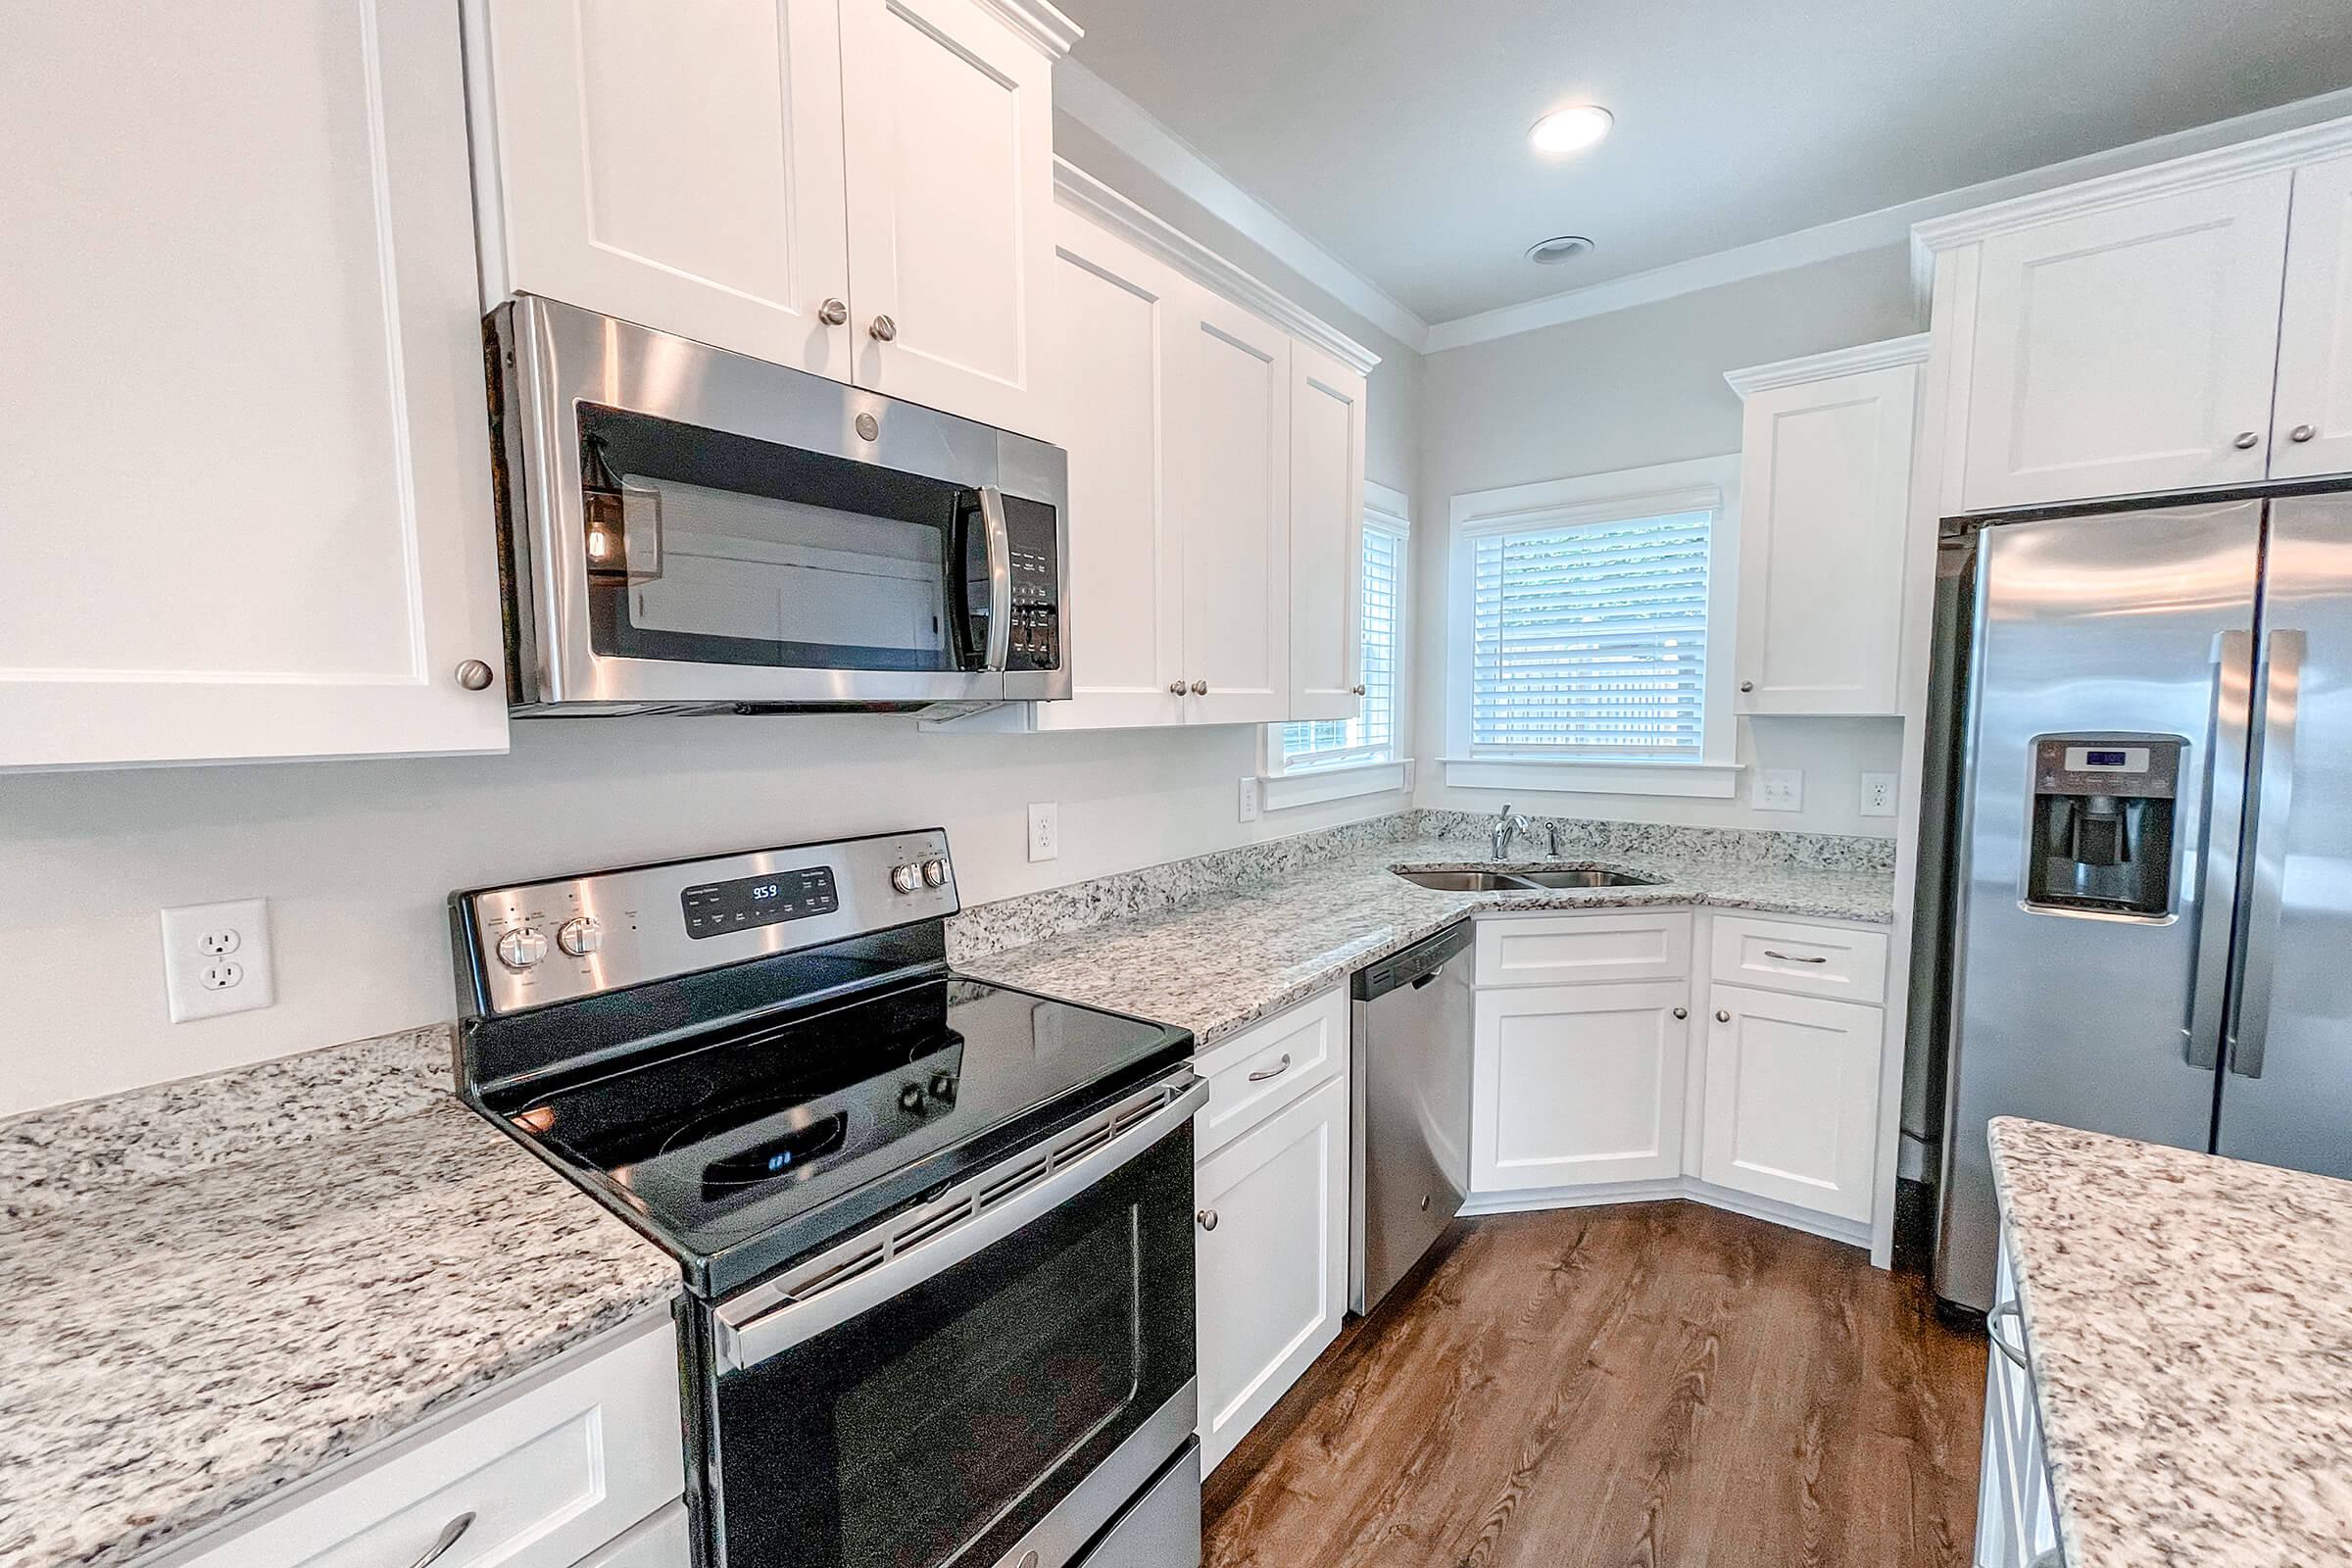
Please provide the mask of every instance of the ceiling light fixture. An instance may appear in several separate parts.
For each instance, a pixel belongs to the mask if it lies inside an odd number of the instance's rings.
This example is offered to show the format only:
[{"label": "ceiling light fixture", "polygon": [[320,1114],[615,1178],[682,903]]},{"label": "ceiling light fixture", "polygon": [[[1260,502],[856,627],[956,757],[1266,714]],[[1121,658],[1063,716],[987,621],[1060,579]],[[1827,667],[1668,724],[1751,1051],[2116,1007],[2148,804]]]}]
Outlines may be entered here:
[{"label": "ceiling light fixture", "polygon": [[1593,249],[1593,243],[1590,238],[1579,235],[1562,235],[1541,241],[1530,247],[1526,254],[1528,259],[1538,265],[1550,266],[1560,265],[1589,253]]},{"label": "ceiling light fixture", "polygon": [[1537,121],[1529,131],[1530,142],[1539,151],[1548,153],[1568,153],[1593,146],[1608,134],[1613,124],[1613,118],[1609,111],[1596,105],[1578,105],[1548,113]]}]

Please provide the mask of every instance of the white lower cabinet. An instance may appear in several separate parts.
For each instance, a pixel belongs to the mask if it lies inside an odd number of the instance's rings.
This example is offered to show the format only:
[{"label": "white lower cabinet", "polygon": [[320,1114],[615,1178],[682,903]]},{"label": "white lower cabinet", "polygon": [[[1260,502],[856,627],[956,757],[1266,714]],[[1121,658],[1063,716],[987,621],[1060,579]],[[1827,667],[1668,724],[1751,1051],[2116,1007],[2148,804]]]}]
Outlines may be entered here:
[{"label": "white lower cabinet", "polygon": [[1716,1185],[1845,1219],[1870,1218],[1884,1013],[1870,1005],[1717,984],[1710,989],[1711,1016],[1707,1041],[1702,1176]]},{"label": "white lower cabinet", "polygon": [[1473,1044],[1472,1186],[1478,1192],[1502,1192],[1676,1176],[1680,1171],[1688,1034],[1689,982],[1681,979],[1647,983],[1485,990],[1476,997]]},{"label": "white lower cabinet", "polygon": [[1976,1568],[2063,1568],[2054,1502],[2012,1272],[2008,1260],[2009,1239],[2004,1226],[1994,1308],[1987,1321],[1988,1348],[1984,1425],[1981,1449],[1980,1505],[1973,1552]]},{"label": "white lower cabinet", "polygon": [[[1230,1136],[1199,1162],[1196,1179],[1200,1432],[1204,1470],[1215,1467],[1338,1335],[1347,1305],[1348,1167],[1348,1084],[1344,1070],[1283,1100],[1250,1129]],[[1337,1005],[1346,1014],[1345,990],[1337,990],[1256,1029],[1228,1059],[1255,1059],[1260,1032],[1290,1029],[1298,1012]]]}]

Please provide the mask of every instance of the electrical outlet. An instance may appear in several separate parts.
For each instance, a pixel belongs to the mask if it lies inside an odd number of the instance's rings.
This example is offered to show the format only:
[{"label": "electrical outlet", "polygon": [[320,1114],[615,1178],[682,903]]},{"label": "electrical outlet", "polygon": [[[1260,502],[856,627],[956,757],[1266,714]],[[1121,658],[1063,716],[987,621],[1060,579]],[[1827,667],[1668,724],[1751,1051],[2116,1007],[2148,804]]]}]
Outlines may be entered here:
[{"label": "electrical outlet", "polygon": [[1757,770],[1751,795],[1751,808],[1760,811],[1797,811],[1802,809],[1803,774],[1801,769],[1768,769]]},{"label": "electrical outlet", "polygon": [[178,1022],[270,1006],[275,1002],[267,901],[257,899],[163,909],[161,920],[168,1006],[171,1021]]},{"label": "electrical outlet", "polygon": [[1895,814],[1895,794],[1897,786],[1897,774],[1884,772],[1863,772],[1860,777],[1860,794],[1858,814],[1867,817],[1887,817]]},{"label": "electrical outlet", "polygon": [[1057,805],[1054,803],[1033,803],[1027,807],[1027,858],[1033,862],[1055,859],[1058,854]]},{"label": "electrical outlet", "polygon": [[1411,760],[1405,760],[1402,764],[1401,787],[1406,791],[1411,791],[1415,786],[1415,761]]},{"label": "electrical outlet", "polygon": [[1260,780],[1254,776],[1248,776],[1239,780],[1238,809],[1240,822],[1247,823],[1258,820],[1260,812]]}]

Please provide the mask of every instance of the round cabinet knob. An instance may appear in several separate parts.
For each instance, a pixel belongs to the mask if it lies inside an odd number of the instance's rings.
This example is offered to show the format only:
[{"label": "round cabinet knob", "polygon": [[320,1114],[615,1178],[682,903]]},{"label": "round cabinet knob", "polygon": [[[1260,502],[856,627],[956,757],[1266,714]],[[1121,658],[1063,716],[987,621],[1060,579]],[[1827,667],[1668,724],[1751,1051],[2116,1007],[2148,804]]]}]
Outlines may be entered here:
[{"label": "round cabinet knob", "polygon": [[455,678],[464,690],[478,692],[488,689],[494,680],[494,672],[490,664],[480,660],[466,660],[456,667]]},{"label": "round cabinet knob", "polygon": [[821,304],[817,314],[821,322],[828,325],[842,325],[849,319],[849,308],[846,302],[839,298],[827,298]]},{"label": "round cabinet knob", "polygon": [[2315,425],[2308,423],[2296,425],[2289,433],[2290,440],[2297,443],[2305,443],[2314,439],[2318,433]]},{"label": "round cabinet knob", "polygon": [[1183,696],[1189,688],[1184,680],[1180,679],[1170,683],[1168,690],[1174,695]]},{"label": "round cabinet knob", "polygon": [[2250,450],[2259,444],[2259,433],[2250,429],[2239,433],[2233,440],[2233,446],[2239,450]]},{"label": "round cabinet knob", "polygon": [[911,894],[920,882],[920,868],[917,864],[909,863],[894,867],[889,876],[893,887],[899,894]]},{"label": "round cabinet knob", "polygon": [[876,315],[869,326],[869,334],[878,341],[887,342],[895,340],[898,330],[892,318],[887,315]]},{"label": "round cabinet knob", "polygon": [[1351,687],[1351,693],[1359,698],[1367,695],[1367,687],[1363,684],[1357,684]]},{"label": "round cabinet knob", "polygon": [[1715,1014],[1716,1022],[1727,1023],[1731,1021],[1731,1015],[1729,1011],[1724,1009],[1718,1009]]},{"label": "round cabinet knob", "polygon": [[1739,686],[1739,690],[1742,693],[1752,693],[1754,689],[1754,681],[1741,681]]},{"label": "round cabinet knob", "polygon": [[933,888],[944,886],[948,875],[948,866],[944,858],[934,858],[925,860],[920,867],[922,882],[927,886]]},{"label": "round cabinet knob", "polygon": [[1219,1214],[1213,1209],[1203,1209],[1197,1212],[1197,1221],[1202,1230],[1212,1232],[1217,1228]]},{"label": "round cabinet knob", "polygon": [[592,917],[582,916],[565,920],[558,929],[557,944],[564,954],[576,957],[591,956],[601,951],[603,930],[600,922]]},{"label": "round cabinet knob", "polygon": [[1190,688],[1193,695],[1200,696],[1207,696],[1209,689],[1208,682],[1197,679],[1192,682]]},{"label": "round cabinet knob", "polygon": [[1689,1015],[1688,1007],[1678,1006],[1672,1009],[1672,1016],[1678,1020],[1686,1020]]},{"label": "round cabinet knob", "polygon": [[544,959],[548,946],[547,936],[536,929],[527,927],[509,931],[499,938],[495,951],[501,962],[510,969],[518,972],[532,968]]}]

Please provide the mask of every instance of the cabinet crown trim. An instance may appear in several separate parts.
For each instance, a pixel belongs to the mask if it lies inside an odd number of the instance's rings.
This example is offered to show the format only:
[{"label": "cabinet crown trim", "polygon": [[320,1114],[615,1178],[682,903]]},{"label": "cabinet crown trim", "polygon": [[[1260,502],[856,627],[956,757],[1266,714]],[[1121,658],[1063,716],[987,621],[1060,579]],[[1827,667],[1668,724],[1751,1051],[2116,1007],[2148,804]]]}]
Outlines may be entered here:
[{"label": "cabinet crown trim", "polygon": [[1055,60],[1065,56],[1084,35],[1083,28],[1060,11],[1044,0],[977,0],[978,4],[1011,26],[1030,42]]},{"label": "cabinet crown trim", "polygon": [[1743,398],[1762,391],[1816,382],[1849,374],[1924,363],[1929,355],[1931,334],[1921,333],[1724,372],[1727,383]]},{"label": "cabinet crown trim", "polygon": [[1368,374],[1381,361],[1381,356],[1311,314],[1293,301],[1065,160],[1055,158],[1054,190],[1062,205],[1147,250],[1219,294],[1327,353],[1359,373]]},{"label": "cabinet crown trim", "polygon": [[2259,173],[2301,166],[2352,150],[2352,117],[2346,117],[2209,151],[2071,184],[1914,224],[1912,230],[1915,270],[1931,265],[1934,254],[2055,220],[2130,204],[2154,197],[2224,183]]}]

